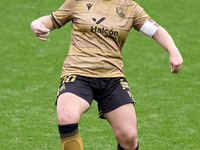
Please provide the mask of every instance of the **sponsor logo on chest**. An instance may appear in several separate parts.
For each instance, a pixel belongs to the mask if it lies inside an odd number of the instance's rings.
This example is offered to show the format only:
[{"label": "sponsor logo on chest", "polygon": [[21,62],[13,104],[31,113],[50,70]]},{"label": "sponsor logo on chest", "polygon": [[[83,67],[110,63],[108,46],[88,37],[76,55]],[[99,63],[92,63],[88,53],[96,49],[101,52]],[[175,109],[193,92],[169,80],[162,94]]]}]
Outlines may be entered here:
[{"label": "sponsor logo on chest", "polygon": [[[105,36],[110,36],[114,37],[118,36],[119,32],[114,30],[112,29],[114,28],[105,27],[106,25],[104,27],[100,27],[101,24],[105,21],[106,21],[106,17],[103,17],[99,19],[98,17],[98,19],[93,17],[92,19],[93,21],[96,25],[92,25],[91,28],[91,32],[99,33],[104,35]],[[124,18],[125,16],[124,11],[124,7],[122,6],[116,6],[116,10],[115,8],[116,13],[119,17]],[[86,4],[88,11],[91,11],[91,9],[94,5],[92,3],[88,3]]]},{"label": "sponsor logo on chest", "polygon": [[104,17],[100,18],[98,21],[96,18],[92,18],[92,19],[97,25],[91,26],[91,32],[100,33],[106,36],[115,36],[113,37],[118,36],[118,31],[113,31],[115,30],[104,27],[102,27],[96,26],[99,24],[100,24],[105,20],[107,19]]}]

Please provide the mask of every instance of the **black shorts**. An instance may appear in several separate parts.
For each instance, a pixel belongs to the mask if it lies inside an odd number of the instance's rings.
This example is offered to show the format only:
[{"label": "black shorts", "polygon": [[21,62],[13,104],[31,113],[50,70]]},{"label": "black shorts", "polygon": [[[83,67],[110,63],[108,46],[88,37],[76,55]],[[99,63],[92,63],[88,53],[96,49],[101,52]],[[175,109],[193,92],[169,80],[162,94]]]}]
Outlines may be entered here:
[{"label": "black shorts", "polygon": [[122,77],[106,78],[94,78],[76,75],[70,75],[65,77],[61,80],[61,82],[57,97],[62,94],[68,92],[72,93],[84,99],[90,104],[91,104],[93,100],[96,100],[98,104],[99,116],[99,117],[104,119],[103,114],[111,111],[125,104],[130,103],[135,103],[132,97],[132,95],[127,81],[126,78]]}]

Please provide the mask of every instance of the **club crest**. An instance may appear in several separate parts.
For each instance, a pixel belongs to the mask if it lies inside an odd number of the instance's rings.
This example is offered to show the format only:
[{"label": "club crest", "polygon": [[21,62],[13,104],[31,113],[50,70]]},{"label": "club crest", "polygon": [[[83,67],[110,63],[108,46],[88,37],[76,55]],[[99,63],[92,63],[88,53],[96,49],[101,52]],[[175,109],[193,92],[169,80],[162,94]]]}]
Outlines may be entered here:
[{"label": "club crest", "polygon": [[124,12],[124,8],[121,4],[121,6],[116,7],[116,13],[122,18],[126,17],[125,16]]}]

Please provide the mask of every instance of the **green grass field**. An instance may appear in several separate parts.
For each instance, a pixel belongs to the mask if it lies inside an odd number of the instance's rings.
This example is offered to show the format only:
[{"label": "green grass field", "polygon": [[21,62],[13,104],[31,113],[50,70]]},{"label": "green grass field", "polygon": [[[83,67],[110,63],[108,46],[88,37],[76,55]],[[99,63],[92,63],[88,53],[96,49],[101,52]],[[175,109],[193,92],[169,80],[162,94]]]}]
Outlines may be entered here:
[{"label": "green grass field", "polygon": [[[200,0],[194,0],[186,2],[180,0],[155,0],[151,1],[147,0],[136,0],[142,6],[143,6],[147,13],[171,34],[183,57],[184,61],[182,70],[176,75],[170,73],[169,60],[169,54],[164,50],[152,39],[151,40],[133,30],[130,33],[123,49],[124,71],[127,78],[135,100],[137,101],[136,108],[138,127],[138,138],[140,142],[140,150],[200,150],[200,86],[200,63],[199,61],[200,53],[199,49],[200,45],[200,22],[199,18]],[[0,89],[0,150],[62,150],[57,127],[56,108],[54,104],[60,80],[59,80],[62,64],[67,54],[70,41],[70,24],[68,24],[60,30],[56,30],[51,33],[46,42],[38,40],[31,30],[30,25],[31,21],[41,16],[50,14],[55,10],[61,6],[64,1],[32,0],[27,1],[23,0],[13,0],[5,1],[0,1],[1,16],[0,25]],[[95,101],[89,111],[84,114],[81,119],[79,124],[80,130],[84,144],[84,150],[116,150],[116,142],[111,128],[105,120],[98,119],[98,112]]]}]

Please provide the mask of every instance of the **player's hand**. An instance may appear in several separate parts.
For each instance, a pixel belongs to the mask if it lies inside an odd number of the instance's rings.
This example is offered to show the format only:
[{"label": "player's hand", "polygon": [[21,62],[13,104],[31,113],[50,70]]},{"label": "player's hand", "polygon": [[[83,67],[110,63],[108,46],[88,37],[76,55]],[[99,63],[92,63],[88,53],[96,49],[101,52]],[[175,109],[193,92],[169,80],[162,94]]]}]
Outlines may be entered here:
[{"label": "player's hand", "polygon": [[31,24],[31,28],[32,30],[35,34],[40,40],[44,41],[48,40],[44,37],[46,37],[50,34],[50,30],[45,27],[39,20],[34,20]]},{"label": "player's hand", "polygon": [[177,74],[181,68],[183,63],[183,60],[181,55],[177,50],[177,52],[170,54],[170,58],[169,63],[170,63],[171,71],[172,73]]}]

